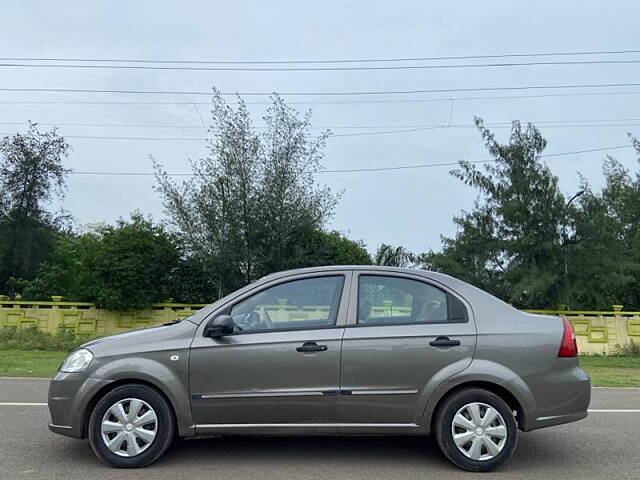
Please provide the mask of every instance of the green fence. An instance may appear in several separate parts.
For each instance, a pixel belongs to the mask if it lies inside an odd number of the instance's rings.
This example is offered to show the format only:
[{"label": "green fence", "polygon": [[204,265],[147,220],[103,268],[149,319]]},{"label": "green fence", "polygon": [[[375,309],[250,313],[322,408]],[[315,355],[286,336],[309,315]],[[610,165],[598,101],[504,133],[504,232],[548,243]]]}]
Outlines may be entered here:
[{"label": "green fence", "polygon": [[[102,335],[121,332],[137,328],[143,328],[187,317],[206,305],[169,303],[157,304],[146,310],[139,310],[116,312],[96,308],[92,303],[74,302],[65,302],[59,297],[54,297],[55,301],[43,302],[0,300],[0,327],[23,328],[27,326],[34,326],[45,331],[69,330],[79,334]],[[574,328],[581,353],[613,353],[618,346],[623,346],[632,341],[640,344],[640,312],[631,312],[623,311],[622,306],[617,305],[610,311],[531,310],[527,312],[554,315],[563,315],[569,318]],[[302,308],[282,303],[267,307],[272,318],[284,319],[294,315],[297,320],[307,315],[318,315],[320,307],[306,307]],[[374,307],[381,311],[372,313],[381,315],[402,315],[406,309],[399,306],[394,307],[393,302],[385,302],[384,307]]]}]

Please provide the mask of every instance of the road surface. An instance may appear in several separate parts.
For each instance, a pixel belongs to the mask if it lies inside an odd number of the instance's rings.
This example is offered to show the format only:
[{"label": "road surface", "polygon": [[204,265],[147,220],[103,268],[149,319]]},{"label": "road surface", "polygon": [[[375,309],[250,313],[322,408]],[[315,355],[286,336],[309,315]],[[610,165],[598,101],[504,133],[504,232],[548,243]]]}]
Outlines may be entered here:
[{"label": "road surface", "polygon": [[443,478],[447,480],[480,478],[565,480],[616,479],[640,479],[640,389],[594,389],[590,416],[580,422],[521,434],[515,456],[496,473],[476,475],[460,471],[446,461],[431,438],[409,437],[364,437],[262,438],[240,437],[201,440],[177,441],[158,462],[147,468],[133,472],[112,469],[100,463],[91,451],[88,441],[71,439],[50,433],[47,428],[49,417],[46,402],[47,381],[40,379],[0,379],[0,480],[29,479],[89,479],[94,480],[132,478],[143,480],[187,480],[204,479],[243,480],[295,480],[318,479],[326,480],[419,479]]}]

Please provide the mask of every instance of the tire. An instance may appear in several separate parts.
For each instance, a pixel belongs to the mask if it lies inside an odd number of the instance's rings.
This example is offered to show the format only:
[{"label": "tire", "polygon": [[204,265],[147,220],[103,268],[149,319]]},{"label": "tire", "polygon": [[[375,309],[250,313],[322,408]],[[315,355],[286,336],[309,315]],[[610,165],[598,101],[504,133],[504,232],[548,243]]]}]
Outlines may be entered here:
[{"label": "tire", "polygon": [[[142,385],[126,385],[115,388],[98,401],[90,417],[88,435],[92,448],[99,459],[110,466],[118,468],[138,468],[146,466],[158,459],[170,445],[175,435],[175,422],[172,409],[165,397],[152,388]],[[107,447],[107,440],[111,440],[112,448]],[[132,438],[136,445],[129,444]]]},{"label": "tire", "polygon": [[468,471],[479,472],[493,471],[510,458],[516,448],[518,429],[512,410],[507,403],[494,393],[478,388],[469,388],[458,391],[446,398],[436,414],[434,429],[437,443],[444,455],[454,464],[460,468]]}]

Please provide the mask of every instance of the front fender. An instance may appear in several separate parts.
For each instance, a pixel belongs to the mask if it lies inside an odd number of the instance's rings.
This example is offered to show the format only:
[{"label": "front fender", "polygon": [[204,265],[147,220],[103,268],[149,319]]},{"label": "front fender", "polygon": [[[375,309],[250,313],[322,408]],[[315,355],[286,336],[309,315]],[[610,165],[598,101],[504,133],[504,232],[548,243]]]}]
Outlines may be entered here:
[{"label": "front fender", "polygon": [[179,434],[183,436],[192,436],[194,432],[190,398],[188,387],[188,348],[182,351],[171,351],[172,356],[178,356],[179,360],[169,360],[170,355],[165,352],[145,353],[144,356],[129,355],[122,357],[101,360],[97,359],[100,364],[96,365],[91,374],[91,378],[99,378],[106,381],[110,384],[130,382],[134,383],[137,381],[150,384],[163,393],[169,401],[173,409],[177,423]]}]

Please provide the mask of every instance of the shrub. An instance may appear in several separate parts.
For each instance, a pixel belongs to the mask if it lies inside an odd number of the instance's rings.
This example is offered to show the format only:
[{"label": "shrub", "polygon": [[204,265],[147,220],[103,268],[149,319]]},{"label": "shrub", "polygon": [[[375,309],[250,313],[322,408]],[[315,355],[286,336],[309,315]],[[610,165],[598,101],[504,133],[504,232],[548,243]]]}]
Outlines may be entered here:
[{"label": "shrub", "polygon": [[78,335],[72,332],[64,330],[60,330],[55,333],[51,333],[40,330],[36,327],[31,326],[23,328],[4,327],[0,329],[0,349],[7,350],[29,350],[52,351],[69,351],[97,337],[88,335]]},{"label": "shrub", "polygon": [[640,343],[635,343],[633,339],[629,339],[629,343],[622,345],[617,344],[613,353],[614,356],[625,356],[640,357]]}]

